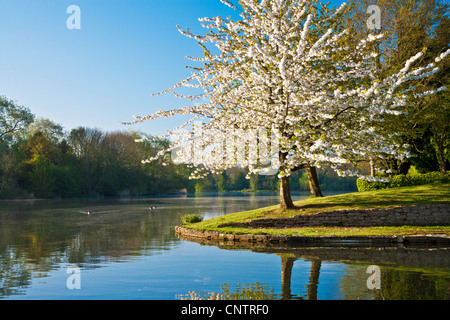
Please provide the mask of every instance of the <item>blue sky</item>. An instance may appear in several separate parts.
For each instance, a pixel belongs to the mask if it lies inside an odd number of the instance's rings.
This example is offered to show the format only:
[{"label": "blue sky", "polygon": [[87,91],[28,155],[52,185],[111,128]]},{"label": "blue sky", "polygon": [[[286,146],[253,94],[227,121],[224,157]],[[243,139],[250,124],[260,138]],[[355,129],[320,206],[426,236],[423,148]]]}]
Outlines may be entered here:
[{"label": "blue sky", "polygon": [[[191,103],[170,94],[152,98],[151,93],[162,91],[188,75],[190,71],[184,67],[190,63],[184,56],[202,56],[202,51],[193,40],[185,37],[178,32],[176,25],[203,33],[198,21],[199,17],[229,16],[235,13],[218,0],[21,0],[0,0],[0,94],[29,108],[39,117],[49,118],[69,130],[78,126],[95,127],[108,131],[119,130],[139,130],[154,134],[161,134],[185,121],[181,118],[155,120],[131,127],[120,125],[119,121],[131,121],[133,115],[147,115],[161,109],[166,110]],[[81,30],[69,30],[65,24],[70,15],[66,11],[70,5],[78,5],[81,11]],[[342,1],[332,1],[333,5]]]}]

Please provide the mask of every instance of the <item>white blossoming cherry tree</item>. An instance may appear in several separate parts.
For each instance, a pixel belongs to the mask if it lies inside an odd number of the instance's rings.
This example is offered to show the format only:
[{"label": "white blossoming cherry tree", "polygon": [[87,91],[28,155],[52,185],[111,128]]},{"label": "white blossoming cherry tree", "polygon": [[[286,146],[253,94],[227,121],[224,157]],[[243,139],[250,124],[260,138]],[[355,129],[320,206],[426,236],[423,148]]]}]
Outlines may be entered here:
[{"label": "white blossoming cherry tree", "polygon": [[[446,88],[439,88],[432,92],[416,93],[413,82],[437,72],[435,63],[412,69],[413,64],[421,57],[420,53],[408,60],[400,72],[384,79],[376,79],[374,70],[376,54],[369,50],[383,35],[369,35],[366,39],[357,42],[353,39],[351,30],[342,29],[339,19],[346,9],[345,3],[333,11],[315,1],[301,0],[241,0],[239,8],[226,0],[220,1],[241,13],[238,21],[219,17],[198,19],[208,31],[205,35],[197,35],[178,29],[182,34],[196,40],[204,50],[204,58],[190,58],[202,66],[192,67],[192,75],[157,95],[172,92],[181,98],[197,101],[194,105],[166,111],[160,111],[148,116],[134,116],[135,120],[128,124],[178,115],[192,115],[191,119],[179,128],[185,129],[195,121],[200,121],[193,132],[175,130],[167,132],[173,141],[171,148],[161,151],[155,158],[171,151],[179,161],[184,160],[196,167],[192,177],[200,178],[209,172],[218,172],[237,165],[248,167],[250,173],[277,172],[280,180],[280,204],[282,208],[294,208],[289,188],[289,175],[296,170],[327,165],[332,167],[341,175],[363,175],[358,170],[358,161],[380,157],[407,157],[406,146],[397,144],[395,134],[386,135],[383,129],[383,117],[385,113],[400,114],[411,98],[436,93]],[[200,89],[200,94],[182,95],[175,92],[182,87]],[[449,50],[436,59],[436,63],[445,58]],[[264,148],[254,148],[262,143]]]}]

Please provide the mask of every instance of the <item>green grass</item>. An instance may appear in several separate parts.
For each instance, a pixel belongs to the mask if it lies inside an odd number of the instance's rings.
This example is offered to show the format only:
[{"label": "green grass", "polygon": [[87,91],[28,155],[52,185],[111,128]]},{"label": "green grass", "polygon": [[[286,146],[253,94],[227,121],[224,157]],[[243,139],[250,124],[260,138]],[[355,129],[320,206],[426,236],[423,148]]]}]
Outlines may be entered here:
[{"label": "green grass", "polygon": [[382,227],[369,227],[365,228],[347,227],[314,227],[296,228],[274,229],[260,229],[232,228],[230,227],[220,228],[220,233],[243,234],[255,234],[276,235],[299,236],[313,237],[330,236],[344,237],[349,236],[400,236],[423,235],[441,235],[450,236],[450,226],[384,226]]},{"label": "green grass", "polygon": [[366,192],[359,192],[309,199],[295,202],[297,209],[280,209],[278,205],[269,207],[226,215],[193,224],[188,224],[184,227],[201,230],[218,230],[222,233],[245,234],[278,234],[312,236],[364,236],[385,235],[389,236],[398,235],[431,234],[450,235],[450,226],[385,226],[365,228],[333,227],[296,228],[276,229],[254,229],[226,227],[216,228],[219,224],[234,222],[248,222],[256,219],[267,218],[287,218],[302,214],[311,214],[342,209],[355,209],[386,208],[398,206],[403,206],[450,203],[450,184],[438,184],[386,189]]}]

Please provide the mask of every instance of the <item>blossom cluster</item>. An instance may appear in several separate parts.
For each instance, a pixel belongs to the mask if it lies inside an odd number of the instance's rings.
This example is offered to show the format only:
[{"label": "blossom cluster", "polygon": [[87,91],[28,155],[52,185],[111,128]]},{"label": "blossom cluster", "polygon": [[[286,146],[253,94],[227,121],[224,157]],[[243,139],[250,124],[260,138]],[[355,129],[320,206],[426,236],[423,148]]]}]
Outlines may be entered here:
[{"label": "blossom cluster", "polygon": [[[198,121],[194,125],[194,132],[183,130],[177,132],[177,141],[183,141],[182,146],[171,149],[171,158],[174,163],[192,164],[194,167],[207,166],[211,172],[220,172],[225,169],[236,167],[246,167],[250,169],[249,173],[257,173],[263,175],[273,175],[277,173],[279,168],[279,136],[278,131],[274,128],[269,132],[265,128],[261,128],[246,130],[238,129],[204,130],[204,124]],[[160,151],[163,154],[167,151]]]}]

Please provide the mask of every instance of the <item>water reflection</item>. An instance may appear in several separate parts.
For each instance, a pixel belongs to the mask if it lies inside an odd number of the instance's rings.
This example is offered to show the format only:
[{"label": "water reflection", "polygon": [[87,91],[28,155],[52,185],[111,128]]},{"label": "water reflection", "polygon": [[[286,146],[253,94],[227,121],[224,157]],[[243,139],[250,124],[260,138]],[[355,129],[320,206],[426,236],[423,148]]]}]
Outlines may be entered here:
[{"label": "water reflection", "polygon": [[203,294],[197,291],[191,291],[187,294],[182,295],[178,295],[177,298],[181,300],[275,300],[279,299],[279,295],[275,293],[275,289],[269,286],[264,283],[254,282],[256,283],[244,284],[238,284],[233,287],[228,283],[225,283],[220,286],[220,292],[210,292]]},{"label": "water reflection", "polygon": [[[394,267],[387,265],[379,266],[380,283],[379,287],[369,286],[368,283],[371,279],[371,275],[368,271],[367,264],[352,264],[356,262],[351,262],[347,264],[348,270],[341,276],[339,287],[340,298],[348,300],[368,299],[381,300],[449,300],[450,276],[449,270],[442,269],[439,273],[432,275],[429,270],[422,268],[415,268],[410,266]],[[291,294],[291,279],[290,277],[293,264],[296,259],[291,257],[282,257],[282,295],[281,299],[295,299],[318,300],[318,290],[320,283],[320,271],[322,262],[319,258],[311,260],[310,274],[305,296],[296,296]]]},{"label": "water reflection", "polygon": [[[303,300],[314,299],[449,299],[450,275],[447,248],[296,248],[268,247],[235,248],[200,245],[177,238],[174,233],[174,226],[180,224],[183,214],[198,213],[206,218],[276,204],[278,195],[239,196],[235,195],[222,196],[202,195],[198,197],[168,197],[95,201],[29,201],[0,203],[0,298],[24,297],[57,299],[81,297],[107,299],[111,297],[135,299],[269,299]],[[80,267],[83,279],[81,292],[66,289],[66,268],[72,265]],[[369,264],[380,266],[380,289],[370,290],[367,286]],[[267,261],[275,261],[269,268]]]},{"label": "water reflection", "polygon": [[[197,291],[190,291],[186,294],[176,296],[183,300],[219,299],[224,300],[271,300],[275,299],[286,300],[317,300],[321,299],[358,300],[364,299],[381,300],[450,300],[450,262],[448,258],[448,248],[413,247],[367,248],[362,247],[354,248],[333,247],[329,248],[294,248],[278,247],[263,248],[245,248],[253,252],[274,254],[280,256],[280,278],[281,290],[277,294],[274,287],[261,282],[236,285],[234,290],[229,282],[222,284],[221,291],[204,293]],[[345,268],[344,272],[339,273],[335,286],[331,285],[328,273],[330,269],[323,271],[323,265],[329,266],[337,263],[344,264]],[[221,247],[227,250],[245,250],[237,245],[231,249],[227,247]],[[300,265],[297,271],[295,267],[297,261]],[[258,269],[265,266],[253,266]],[[378,273],[373,273],[374,268]]]},{"label": "water reflection", "polygon": [[161,254],[177,247],[181,241],[174,235],[173,227],[181,223],[181,216],[190,213],[198,213],[207,218],[276,203],[276,196],[270,197],[236,196],[226,198],[209,195],[191,197],[185,196],[155,197],[135,199],[119,199],[92,201],[44,201],[40,200],[6,201],[0,202],[0,297],[23,294],[33,279],[44,277],[50,272],[65,264],[79,265],[83,270],[98,268],[108,263],[126,261],[137,257]]},{"label": "water reflection", "polygon": [[[291,291],[291,277],[293,265],[296,259],[288,255],[283,255],[281,258],[281,275],[282,289],[281,300],[289,300],[293,298]],[[317,300],[317,296],[321,264],[321,260],[317,259],[313,259],[311,263],[309,282],[307,286],[307,291],[306,300]],[[298,299],[302,299],[304,297],[295,297]]]}]

